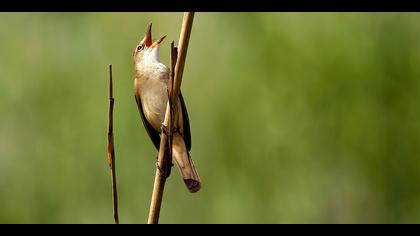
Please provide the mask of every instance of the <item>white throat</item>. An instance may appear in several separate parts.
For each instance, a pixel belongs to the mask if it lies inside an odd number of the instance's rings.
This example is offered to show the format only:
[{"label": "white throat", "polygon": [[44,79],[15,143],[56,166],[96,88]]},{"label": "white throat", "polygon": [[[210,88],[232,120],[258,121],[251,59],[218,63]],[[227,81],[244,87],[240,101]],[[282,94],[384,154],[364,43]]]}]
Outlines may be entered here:
[{"label": "white throat", "polygon": [[143,56],[143,63],[158,63],[160,62],[159,53],[159,48],[157,47],[153,47],[155,48],[146,49]]},{"label": "white throat", "polygon": [[142,60],[136,65],[136,69],[141,70],[146,74],[151,75],[157,74],[158,76],[156,77],[160,77],[164,74],[168,74],[168,70],[167,68],[164,64],[160,62],[159,54],[159,50],[156,46],[155,48],[152,48],[148,49],[144,52]]}]

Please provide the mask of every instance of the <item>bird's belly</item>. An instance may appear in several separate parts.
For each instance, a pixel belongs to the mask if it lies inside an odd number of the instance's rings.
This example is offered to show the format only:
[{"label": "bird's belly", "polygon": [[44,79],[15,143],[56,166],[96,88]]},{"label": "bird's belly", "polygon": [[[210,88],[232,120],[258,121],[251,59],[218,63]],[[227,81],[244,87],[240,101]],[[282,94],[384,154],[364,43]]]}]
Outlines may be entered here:
[{"label": "bird's belly", "polygon": [[166,110],[167,101],[168,101],[166,90],[163,86],[155,86],[157,87],[147,89],[143,91],[141,97],[144,113],[146,118],[149,122],[156,130],[160,131],[161,124],[163,123]]}]

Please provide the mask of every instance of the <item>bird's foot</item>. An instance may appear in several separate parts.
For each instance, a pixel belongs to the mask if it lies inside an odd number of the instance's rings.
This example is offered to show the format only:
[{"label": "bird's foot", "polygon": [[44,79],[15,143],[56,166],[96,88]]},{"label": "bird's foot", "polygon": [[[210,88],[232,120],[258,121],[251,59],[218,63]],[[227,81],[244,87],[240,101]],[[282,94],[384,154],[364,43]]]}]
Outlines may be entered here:
[{"label": "bird's foot", "polygon": [[169,136],[169,132],[168,127],[163,124],[161,126],[161,132],[168,136]]},{"label": "bird's foot", "polygon": [[178,128],[176,127],[174,127],[173,130],[173,134],[178,133],[180,133]]},{"label": "bird's foot", "polygon": [[[169,131],[168,127],[163,124],[161,126],[161,132],[168,136],[169,136]],[[179,133],[180,133],[179,129],[176,127],[174,127],[172,131],[172,134]]]},{"label": "bird's foot", "polygon": [[170,162],[167,166],[166,170],[159,165],[158,161],[156,161],[156,167],[159,171],[160,175],[165,178],[168,178],[170,176],[171,172],[171,168],[174,166],[172,162]]}]

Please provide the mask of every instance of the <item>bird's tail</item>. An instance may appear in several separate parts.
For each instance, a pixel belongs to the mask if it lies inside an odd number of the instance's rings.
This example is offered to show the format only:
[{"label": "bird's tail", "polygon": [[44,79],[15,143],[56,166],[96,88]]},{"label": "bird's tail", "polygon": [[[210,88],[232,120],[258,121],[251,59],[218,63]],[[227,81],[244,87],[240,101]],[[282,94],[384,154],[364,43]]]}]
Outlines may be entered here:
[{"label": "bird's tail", "polygon": [[186,148],[183,137],[176,132],[173,136],[173,147],[172,151],[174,159],[178,166],[187,188],[192,193],[199,191],[201,187],[201,182],[199,176],[192,160]]}]

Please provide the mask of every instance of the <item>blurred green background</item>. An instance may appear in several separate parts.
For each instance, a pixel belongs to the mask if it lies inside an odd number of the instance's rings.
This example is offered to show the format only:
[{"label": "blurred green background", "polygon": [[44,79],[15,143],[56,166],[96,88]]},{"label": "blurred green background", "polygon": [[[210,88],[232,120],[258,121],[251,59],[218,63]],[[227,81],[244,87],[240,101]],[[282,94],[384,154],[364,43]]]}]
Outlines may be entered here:
[{"label": "blurred green background", "polygon": [[[182,86],[191,120],[193,141],[192,155],[203,182],[203,189],[195,195],[187,191],[176,168],[166,184],[160,223],[420,223],[420,125],[418,121],[420,96],[420,15],[392,13],[196,13]],[[170,40],[178,41],[183,13],[0,13],[0,223],[112,223],[110,175],[106,160],[108,63],[113,63],[115,86],[115,136],[121,223],[146,223],[155,169],[156,152],[141,123],[133,95],[132,51],[144,34],[149,22],[153,22],[153,37],[168,35],[161,48],[161,60],[168,65]]]}]

